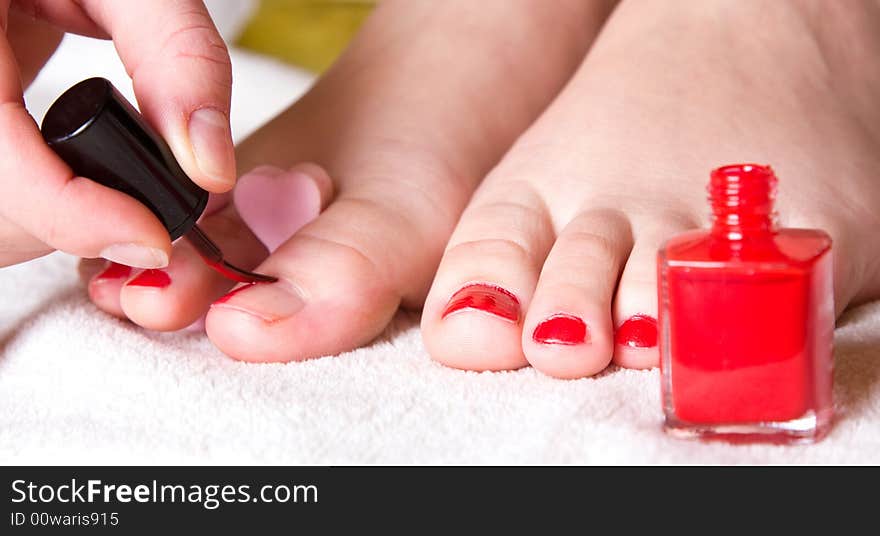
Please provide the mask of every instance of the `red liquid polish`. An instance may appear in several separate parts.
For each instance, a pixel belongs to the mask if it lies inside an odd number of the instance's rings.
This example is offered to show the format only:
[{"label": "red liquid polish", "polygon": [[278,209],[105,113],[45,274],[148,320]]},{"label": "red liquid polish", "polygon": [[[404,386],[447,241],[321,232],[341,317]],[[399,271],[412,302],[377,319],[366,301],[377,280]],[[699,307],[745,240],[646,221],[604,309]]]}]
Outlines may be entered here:
[{"label": "red liquid polish", "polygon": [[566,314],[558,314],[550,317],[541,322],[535,329],[533,333],[533,341],[543,344],[570,345],[578,345],[589,341],[589,334],[585,323],[578,317]]},{"label": "red liquid polish", "polygon": [[222,296],[213,302],[215,304],[220,304],[228,302],[230,300],[237,294],[252,287],[259,283],[250,283],[243,286],[235,289]]},{"label": "red liquid polish", "polygon": [[520,305],[518,300],[512,293],[498,286],[484,283],[474,283],[465,286],[452,295],[442,315],[443,319],[451,314],[466,309],[474,309],[483,311],[517,324],[520,318]]},{"label": "red liquid polish", "polygon": [[149,269],[144,271],[126,284],[127,287],[135,286],[159,288],[164,288],[171,284],[171,278],[165,271],[157,269]]},{"label": "red liquid polish", "polygon": [[773,204],[777,180],[770,167],[742,163],[713,170],[708,191],[713,213],[712,229],[685,233],[668,241],[658,256],[661,372],[666,431],[678,437],[724,438],[734,441],[807,442],[821,438],[830,427],[832,414],[832,343],[834,323],[831,240],[822,230],[775,228]]},{"label": "red liquid polish", "polygon": [[657,321],[651,316],[636,314],[631,317],[621,324],[617,330],[615,336],[615,342],[619,345],[634,348],[651,348],[657,346],[658,335],[657,330]]},{"label": "red liquid polish", "polygon": [[45,114],[41,127],[41,133],[48,146],[71,167],[76,174],[133,197],[152,211],[165,227],[172,241],[184,236],[209,265],[223,276],[238,282],[275,282],[277,278],[244,270],[228,262],[220,248],[195,224],[207,207],[209,194],[194,183],[184,172],[163,139],[108,80],[96,77],[85,80],[71,87],[56,100]]}]

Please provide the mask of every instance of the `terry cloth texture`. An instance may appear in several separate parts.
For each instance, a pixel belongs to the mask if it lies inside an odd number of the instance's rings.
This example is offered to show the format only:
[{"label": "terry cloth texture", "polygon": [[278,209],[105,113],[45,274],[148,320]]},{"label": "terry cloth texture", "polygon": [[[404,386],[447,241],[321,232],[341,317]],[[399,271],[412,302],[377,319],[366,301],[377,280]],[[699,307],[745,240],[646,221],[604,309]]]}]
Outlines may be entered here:
[{"label": "terry cloth texture", "polygon": [[[708,444],[671,439],[660,431],[659,371],[608,370],[596,377],[574,381],[553,380],[531,369],[502,373],[461,372],[433,363],[424,351],[416,316],[401,314],[381,337],[371,345],[342,355],[300,363],[259,365],[236,362],[219,353],[201,333],[154,334],[100,312],[88,300],[76,274],[76,259],[59,253],[0,271],[0,464],[294,464],[401,463],[752,464],[874,464],[880,461],[880,301],[850,311],[840,320],[836,335],[835,391],[838,419],[829,437],[811,446],[736,446],[718,443]],[[306,89],[312,78],[283,64],[233,49],[235,84],[232,115],[234,134],[238,140],[282,109]],[[90,75],[107,76],[131,98],[130,87],[109,43],[69,37],[26,96],[38,121],[52,100],[73,83]],[[82,58],[88,58],[88,72],[84,72]]]}]

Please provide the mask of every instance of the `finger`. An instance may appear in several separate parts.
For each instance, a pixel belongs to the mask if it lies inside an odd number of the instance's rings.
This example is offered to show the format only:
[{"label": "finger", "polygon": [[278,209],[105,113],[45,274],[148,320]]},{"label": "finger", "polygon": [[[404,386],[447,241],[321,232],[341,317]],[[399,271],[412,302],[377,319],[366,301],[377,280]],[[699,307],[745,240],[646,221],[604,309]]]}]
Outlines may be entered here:
[{"label": "finger", "polygon": [[27,88],[54,52],[63,37],[63,32],[44,21],[37,19],[16,11],[10,11],[7,32],[7,36],[19,66],[22,86]]},{"label": "finger", "polygon": [[[137,324],[149,329],[164,331],[173,331],[187,327],[204,315],[211,303],[227,292],[235,283],[207,266],[194,248],[185,240],[175,244],[170,264],[162,270],[147,270],[130,279],[121,289],[119,303],[126,316]],[[229,262],[244,269],[253,269],[266,257],[267,251],[239,220],[232,206],[228,207],[204,219],[200,226],[220,247]]]},{"label": "finger", "polygon": [[0,217],[0,267],[12,265],[45,255],[51,252],[52,249],[30,235],[19,226],[4,218]]},{"label": "finger", "polygon": [[[229,291],[233,284],[206,265],[187,241],[176,243],[170,265],[161,272],[154,270],[144,276],[131,279],[121,290],[121,298],[116,301],[128,317],[139,325],[158,330],[176,330],[188,326],[204,315],[210,304]],[[217,242],[230,262],[245,269],[251,269],[264,260],[269,252],[243,222],[234,206],[228,206],[201,220],[200,227]],[[329,181],[322,169],[312,164],[293,168],[309,170],[309,173],[277,170],[279,174],[274,176],[275,182],[286,184],[285,174],[295,181],[305,182],[288,198],[290,211],[297,213],[290,218],[284,216],[279,223],[291,234],[318,216],[321,206],[327,202],[318,171]],[[243,176],[240,183],[256,186],[261,179],[252,172]],[[298,203],[299,196],[311,198],[310,193],[315,193],[314,203]],[[107,310],[112,312],[113,302],[107,299]],[[291,221],[297,221],[296,227],[289,227]],[[263,167],[264,171],[274,169]]]},{"label": "finger", "polygon": [[140,109],[147,119],[167,140],[183,169],[199,185],[213,193],[231,190],[235,180],[235,164],[229,117],[231,93],[231,65],[227,49],[202,2],[194,0],[153,0],[149,2],[103,2],[96,0],[83,0],[82,4],[93,18],[109,32],[133,82]]},{"label": "finger", "polygon": [[171,243],[167,231],[149,209],[130,197],[82,177],[74,177],[71,171],[45,144],[33,119],[24,108],[20,80],[14,55],[7,40],[0,38],[0,215],[16,224],[29,235],[50,247],[84,257],[103,257],[139,267],[154,267],[166,265]]},{"label": "finger", "polygon": [[17,0],[13,0],[10,7],[10,22],[13,16],[17,15],[21,18],[33,21],[44,21],[63,30],[90,37],[105,39],[109,38],[108,34],[98,26],[76,1]]}]

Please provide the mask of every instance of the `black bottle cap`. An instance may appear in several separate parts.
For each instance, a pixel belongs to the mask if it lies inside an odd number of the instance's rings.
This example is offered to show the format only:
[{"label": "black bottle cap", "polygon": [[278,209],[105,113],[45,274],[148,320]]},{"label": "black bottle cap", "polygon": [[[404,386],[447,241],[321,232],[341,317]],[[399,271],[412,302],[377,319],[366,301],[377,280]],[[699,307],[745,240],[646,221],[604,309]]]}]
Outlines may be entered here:
[{"label": "black bottle cap", "polygon": [[108,80],[101,78],[90,78],[75,85],[62,94],[52,105],[44,117],[41,128],[45,141],[77,174],[129,195],[146,206],[162,221],[173,241],[190,231],[204,210],[208,200],[208,192],[199,187],[183,172],[166,143]]}]

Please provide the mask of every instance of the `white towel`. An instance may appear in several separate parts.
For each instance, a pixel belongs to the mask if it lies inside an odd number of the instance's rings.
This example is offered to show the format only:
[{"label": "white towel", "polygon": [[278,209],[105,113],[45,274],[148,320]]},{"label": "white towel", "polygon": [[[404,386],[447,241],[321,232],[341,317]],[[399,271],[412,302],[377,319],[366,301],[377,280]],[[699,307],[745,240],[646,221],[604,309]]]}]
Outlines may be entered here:
[{"label": "white towel", "polygon": [[[59,253],[0,271],[0,464],[266,464],[457,463],[497,464],[812,463],[878,463],[880,456],[880,301],[846,313],[837,330],[835,389],[838,418],[829,437],[811,446],[734,445],[676,440],[662,434],[658,372],[610,369],[596,377],[573,381],[553,380],[531,369],[505,373],[471,373],[446,368],[431,361],[423,348],[415,315],[401,314],[377,342],[347,354],[300,363],[260,365],[236,362],[220,354],[201,333],[153,333],[108,316],[92,306],[76,277],[76,259]],[[233,50],[236,83],[232,118],[238,140],[293,100],[311,81],[302,73],[259,57]],[[83,76],[82,61],[66,65],[71,58],[89,58],[91,75],[104,75],[132,95],[108,43],[66,38],[63,48],[28,93],[28,102],[38,119],[55,96]]]}]

